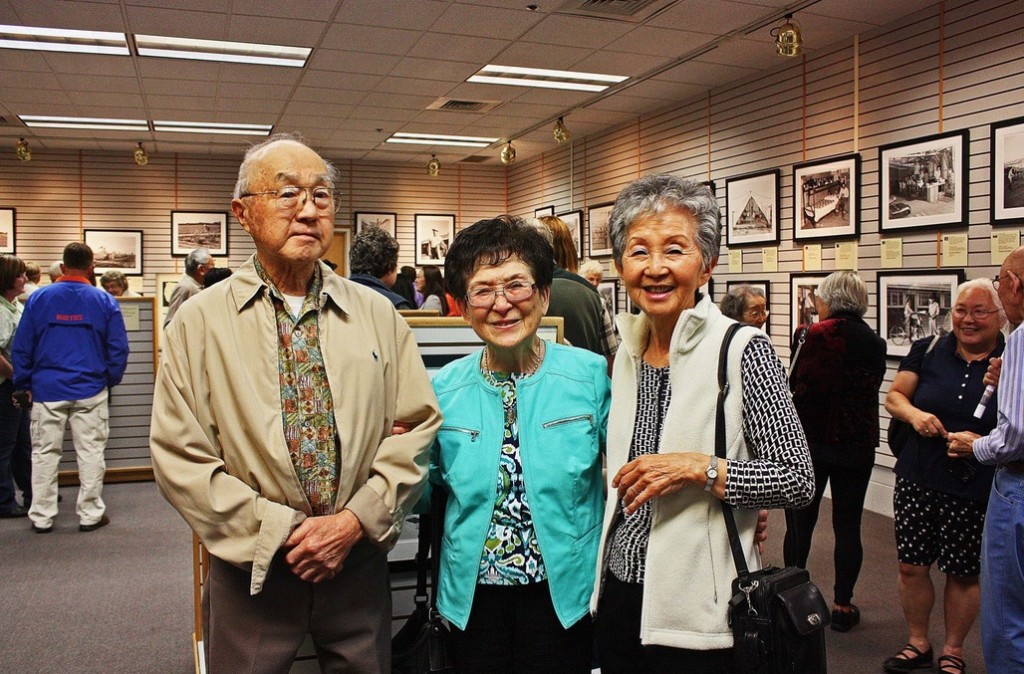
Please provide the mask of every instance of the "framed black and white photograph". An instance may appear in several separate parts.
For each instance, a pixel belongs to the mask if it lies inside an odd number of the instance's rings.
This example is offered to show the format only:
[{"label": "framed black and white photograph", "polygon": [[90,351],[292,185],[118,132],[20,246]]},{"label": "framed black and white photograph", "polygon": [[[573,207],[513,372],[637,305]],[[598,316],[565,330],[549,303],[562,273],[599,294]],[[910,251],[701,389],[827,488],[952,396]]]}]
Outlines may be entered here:
[{"label": "framed black and white photograph", "polygon": [[415,225],[416,256],[415,265],[443,265],[448,247],[454,234],[455,224],[455,215],[447,214],[414,214]]},{"label": "framed black and white photograph", "polygon": [[133,275],[142,274],[143,268],[142,254],[143,246],[143,232],[138,230],[85,229],[84,234],[84,243],[92,249],[94,258],[94,270],[97,275],[114,270]]},{"label": "framed black and white photograph", "polygon": [[968,222],[967,202],[968,190],[967,174],[968,164],[969,134],[966,129],[927,137],[908,142],[891,144],[880,147],[879,206],[879,218],[881,231],[921,227],[952,226],[966,226]]},{"label": "framed black and white photograph", "polygon": [[992,224],[1004,224],[1024,221],[1024,116],[992,124],[991,130],[991,216]]},{"label": "framed black and white photograph", "polygon": [[597,290],[605,305],[613,317],[619,312],[619,282],[616,278],[610,280],[602,281],[597,285]]},{"label": "framed black and white photograph", "polygon": [[816,306],[817,290],[821,283],[827,276],[827,274],[793,274],[790,279],[791,283],[790,298],[791,302],[790,311],[791,315],[789,335],[793,335],[800,326],[813,324],[820,320]]},{"label": "framed black and white photograph", "polygon": [[576,248],[578,259],[580,260],[584,259],[583,236],[582,230],[583,214],[582,210],[578,209],[556,215],[563,221],[570,231]]},{"label": "framed black and white photograph", "polygon": [[609,219],[613,206],[613,201],[589,207],[588,212],[588,227],[587,238],[589,242],[589,257],[607,256],[612,254],[612,246],[609,229]]},{"label": "framed black and white photograph", "polygon": [[907,355],[913,342],[922,338],[946,334],[951,330],[950,313],[956,289],[965,279],[964,271],[960,270],[878,272],[878,334],[885,339],[887,346],[887,356],[898,358]]},{"label": "framed black and white photograph", "polygon": [[355,233],[358,234],[366,227],[379,227],[395,238],[397,237],[397,213],[373,212],[354,212]]},{"label": "framed black and white photograph", "polygon": [[553,204],[548,206],[541,207],[534,209],[534,217],[539,218],[547,216],[555,216]]},{"label": "framed black and white photograph", "polygon": [[702,286],[698,289],[701,294],[709,297],[712,302],[716,302],[716,298],[714,292],[714,278],[709,278],[708,282]]},{"label": "framed black and white photograph", "polygon": [[763,293],[766,301],[765,308],[767,314],[761,330],[767,334],[770,333],[771,300],[770,287],[770,281],[766,280],[730,280],[726,282],[726,293],[730,292],[735,288],[746,285],[759,290]]},{"label": "framed black and white photograph", "polygon": [[851,154],[843,156],[794,165],[793,172],[794,220],[794,240],[846,237],[858,236],[860,221],[859,214],[860,154]]},{"label": "framed black and white photograph", "polygon": [[15,242],[16,224],[16,210],[13,208],[0,208],[0,254],[14,254],[16,250]]},{"label": "framed black and white photograph", "polygon": [[171,256],[185,256],[195,248],[207,248],[212,256],[224,256],[228,254],[228,212],[184,211],[174,209],[171,213]]},{"label": "framed black and white photograph", "polygon": [[729,247],[779,242],[779,228],[779,194],[780,172],[778,168],[767,171],[726,179],[726,242]]}]

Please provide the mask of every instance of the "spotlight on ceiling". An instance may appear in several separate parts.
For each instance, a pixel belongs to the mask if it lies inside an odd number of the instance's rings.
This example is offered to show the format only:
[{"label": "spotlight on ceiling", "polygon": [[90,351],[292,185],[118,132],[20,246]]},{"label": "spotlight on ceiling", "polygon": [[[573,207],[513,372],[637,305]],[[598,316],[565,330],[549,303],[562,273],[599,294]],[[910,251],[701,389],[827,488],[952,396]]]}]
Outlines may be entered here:
[{"label": "spotlight on ceiling", "polygon": [[554,138],[559,145],[571,139],[571,135],[564,122],[563,117],[560,116],[557,121],[553,129],[553,134]]},{"label": "spotlight on ceiling", "polygon": [[516,158],[516,151],[510,139],[500,153],[500,161],[504,164],[510,164],[514,162]]},{"label": "spotlight on ceiling", "polygon": [[770,33],[775,39],[775,45],[778,54],[787,57],[796,57],[801,53],[802,43],[802,39],[799,26],[792,22],[793,14],[787,14],[783,24],[772,29]]},{"label": "spotlight on ceiling", "polygon": [[142,166],[148,164],[149,158],[141,142],[139,142],[133,152],[134,156],[134,160],[137,165]]},{"label": "spotlight on ceiling", "polygon": [[432,154],[431,158],[427,164],[427,174],[431,176],[435,176],[439,175],[441,168],[441,164],[439,160]]},{"label": "spotlight on ceiling", "polygon": [[22,161],[30,161],[32,156],[31,151],[27,142],[24,138],[20,138],[20,140],[16,143],[15,152],[18,159]]}]

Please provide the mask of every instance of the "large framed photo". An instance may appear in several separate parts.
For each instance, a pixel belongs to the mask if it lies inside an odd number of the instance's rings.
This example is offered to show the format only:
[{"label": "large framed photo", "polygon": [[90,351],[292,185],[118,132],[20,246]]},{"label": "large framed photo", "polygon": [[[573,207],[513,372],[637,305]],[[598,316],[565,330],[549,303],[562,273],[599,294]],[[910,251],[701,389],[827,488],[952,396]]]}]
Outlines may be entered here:
[{"label": "large framed photo", "polygon": [[728,247],[778,242],[780,234],[779,229],[779,194],[780,172],[778,168],[767,171],[726,179],[726,241]]},{"label": "large framed photo", "polygon": [[791,300],[790,315],[790,335],[794,335],[800,326],[813,324],[820,320],[816,305],[818,287],[827,276],[827,274],[793,274],[790,279],[791,283],[790,296]]},{"label": "large framed photo", "polygon": [[851,154],[843,156],[795,165],[793,171],[794,213],[794,240],[858,236],[860,221],[859,213],[860,154]]},{"label": "large framed photo", "polygon": [[16,220],[16,210],[13,208],[0,208],[0,254],[14,254],[16,250],[15,242]]},{"label": "large framed photo", "polygon": [[207,248],[212,256],[224,256],[228,254],[228,233],[227,229],[228,217],[227,212],[184,211],[171,210],[171,256],[185,256],[195,248]]},{"label": "large framed photo", "polygon": [[550,216],[554,216],[555,214],[553,204],[548,206],[541,207],[534,209],[534,217],[538,218]]},{"label": "large framed photo", "polygon": [[578,260],[584,259],[583,237],[582,230],[583,215],[582,210],[578,209],[556,215],[564,222],[570,231],[577,251]]},{"label": "large framed photo", "polygon": [[965,280],[964,270],[882,272],[878,272],[878,334],[885,339],[887,346],[887,356],[898,358],[907,355],[913,342],[919,339],[948,333],[951,328],[949,316],[957,286]]},{"label": "large framed photo", "polygon": [[599,295],[613,317],[619,312],[619,279],[612,279],[610,280],[602,281],[598,284],[597,289]]},{"label": "large framed photo", "polygon": [[394,238],[397,237],[397,213],[371,212],[356,212],[354,215],[355,233],[358,234],[366,227],[372,226],[381,228]]},{"label": "large framed photo", "polygon": [[448,247],[454,234],[455,222],[455,215],[447,214],[415,214],[414,218],[415,224],[416,258],[415,263],[419,265],[443,265]]},{"label": "large framed photo", "polygon": [[726,295],[734,289],[741,286],[748,286],[760,290],[764,295],[766,303],[765,308],[767,314],[761,330],[767,334],[770,334],[770,316],[771,306],[770,281],[766,280],[730,280],[726,282]]},{"label": "large framed photo", "polygon": [[609,228],[609,219],[614,203],[609,202],[589,207],[588,212],[588,227],[587,238],[589,242],[589,257],[606,256],[613,254]]},{"label": "large framed photo", "polygon": [[881,231],[909,228],[941,226],[966,226],[968,222],[967,202],[968,190],[967,172],[968,165],[969,131],[962,130],[923,138],[907,143],[890,144],[880,147],[879,205],[880,211],[879,222]]},{"label": "large framed photo", "polygon": [[143,232],[138,230],[85,229],[84,234],[84,241],[93,251],[95,274],[101,274],[107,271],[115,270],[134,275],[142,274],[143,266]]},{"label": "large framed photo", "polygon": [[992,224],[1002,224],[1024,221],[1024,116],[992,124],[991,130],[991,216]]}]

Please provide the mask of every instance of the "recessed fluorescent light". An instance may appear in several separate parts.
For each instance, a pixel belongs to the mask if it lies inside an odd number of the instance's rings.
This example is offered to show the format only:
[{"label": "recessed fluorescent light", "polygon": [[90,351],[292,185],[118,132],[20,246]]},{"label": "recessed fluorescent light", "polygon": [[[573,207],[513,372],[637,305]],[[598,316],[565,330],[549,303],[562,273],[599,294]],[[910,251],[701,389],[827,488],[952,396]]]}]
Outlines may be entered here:
[{"label": "recessed fluorescent light", "polygon": [[70,117],[48,116],[19,115],[19,119],[28,127],[80,129],[105,130],[138,131],[149,131],[147,120],[104,118]]},{"label": "recessed fluorescent light", "polygon": [[272,130],[272,125],[254,124],[214,123],[196,122],[160,121],[153,121],[154,131],[189,133],[196,133],[242,135],[251,135],[268,136]]},{"label": "recessed fluorescent light", "polygon": [[311,53],[311,48],[236,42],[219,41],[146,35],[133,35],[139,56],[147,56],[261,65],[303,67]]},{"label": "recessed fluorescent light", "polygon": [[385,142],[430,145],[443,145],[463,147],[475,147],[480,148],[485,147],[499,140],[499,138],[434,134],[410,133],[401,132],[393,134]]},{"label": "recessed fluorescent light", "polygon": [[491,64],[486,66],[469,78],[468,82],[547,88],[600,92],[612,85],[628,79],[628,77],[602,74],[495,65]]},{"label": "recessed fluorescent light", "polygon": [[125,34],[121,33],[4,25],[0,25],[0,48],[116,55],[130,55]]}]

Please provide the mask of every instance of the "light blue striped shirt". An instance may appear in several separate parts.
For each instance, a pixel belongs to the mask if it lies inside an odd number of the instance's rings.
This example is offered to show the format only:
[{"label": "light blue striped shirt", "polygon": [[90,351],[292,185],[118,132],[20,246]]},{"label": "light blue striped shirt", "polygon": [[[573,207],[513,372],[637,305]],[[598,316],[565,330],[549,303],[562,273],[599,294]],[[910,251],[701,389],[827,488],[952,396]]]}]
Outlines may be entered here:
[{"label": "light blue striped shirt", "polygon": [[1007,340],[1004,352],[998,388],[998,420],[996,428],[988,435],[974,441],[973,448],[975,458],[982,464],[1002,464],[1014,461],[1024,460],[1024,330],[1019,327],[1012,332]]}]

